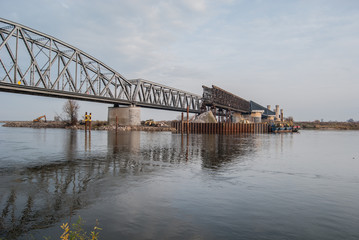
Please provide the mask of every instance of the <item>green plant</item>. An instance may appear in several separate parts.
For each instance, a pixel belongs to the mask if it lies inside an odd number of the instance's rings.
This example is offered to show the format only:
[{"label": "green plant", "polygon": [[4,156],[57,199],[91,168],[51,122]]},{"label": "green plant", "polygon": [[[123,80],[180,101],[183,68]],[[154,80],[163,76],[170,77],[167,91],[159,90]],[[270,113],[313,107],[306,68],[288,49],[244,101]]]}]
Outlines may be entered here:
[{"label": "green plant", "polygon": [[98,240],[99,238],[99,234],[102,229],[98,227],[99,223],[96,219],[96,224],[93,229],[89,234],[83,229],[84,222],[80,216],[76,223],[72,223],[72,229],[70,229],[70,227],[68,223],[64,223],[60,226],[64,231],[61,236],[60,235],[61,240]]}]

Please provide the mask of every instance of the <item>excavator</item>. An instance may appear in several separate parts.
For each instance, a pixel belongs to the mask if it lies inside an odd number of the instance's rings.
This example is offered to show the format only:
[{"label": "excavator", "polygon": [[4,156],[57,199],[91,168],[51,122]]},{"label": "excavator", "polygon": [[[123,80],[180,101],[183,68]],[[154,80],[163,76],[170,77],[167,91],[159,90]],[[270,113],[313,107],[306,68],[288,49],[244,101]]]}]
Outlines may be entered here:
[{"label": "excavator", "polygon": [[147,126],[158,126],[158,125],[153,119],[149,119],[145,121],[144,125]]},{"label": "excavator", "polygon": [[33,120],[33,122],[40,122],[40,121],[43,117],[45,122],[48,121],[46,119],[46,115],[42,115],[44,116],[41,116]]}]

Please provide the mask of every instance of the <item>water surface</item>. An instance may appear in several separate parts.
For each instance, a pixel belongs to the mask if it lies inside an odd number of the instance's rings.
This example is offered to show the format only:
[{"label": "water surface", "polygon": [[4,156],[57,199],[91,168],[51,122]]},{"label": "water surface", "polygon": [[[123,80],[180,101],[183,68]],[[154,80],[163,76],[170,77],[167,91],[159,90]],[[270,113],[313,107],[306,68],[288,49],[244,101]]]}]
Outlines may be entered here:
[{"label": "water surface", "polygon": [[0,236],[9,239],[40,239],[45,235],[57,240],[61,234],[60,225],[64,222],[73,222],[80,216],[86,221],[85,228],[89,231],[98,219],[102,228],[101,239],[359,239],[359,147],[359,131],[303,131],[299,134],[266,134],[233,136],[227,135],[184,135],[160,132],[131,132],[119,133],[104,131],[93,131],[90,135],[80,131],[53,129],[8,128],[0,127]]}]

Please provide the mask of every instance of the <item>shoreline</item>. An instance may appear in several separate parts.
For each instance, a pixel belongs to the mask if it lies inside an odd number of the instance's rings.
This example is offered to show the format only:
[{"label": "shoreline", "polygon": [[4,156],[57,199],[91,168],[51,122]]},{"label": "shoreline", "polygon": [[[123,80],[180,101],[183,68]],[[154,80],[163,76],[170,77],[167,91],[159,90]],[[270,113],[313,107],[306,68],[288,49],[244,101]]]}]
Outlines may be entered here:
[{"label": "shoreline", "polygon": [[[2,127],[33,128],[61,128],[66,129],[85,130],[85,125],[80,124],[72,125],[66,122],[60,122],[62,121],[57,122],[53,121],[44,122],[22,121],[2,121],[1,123],[6,123],[2,125]],[[119,131],[167,131],[172,132],[176,130],[168,126],[160,126],[156,127],[139,125],[140,126],[118,126],[117,129]],[[107,121],[93,121],[92,123],[91,130],[97,131],[98,130],[116,130],[116,127],[112,125],[107,125]]]},{"label": "shoreline", "polygon": [[[84,130],[85,126],[82,124],[70,125],[69,123],[62,121],[32,122],[34,121],[0,121],[0,123],[4,123],[1,127],[14,127],[37,128],[56,128],[73,129]],[[301,122],[294,122],[294,125],[299,125],[302,130],[359,130],[359,122],[310,122],[305,121]],[[161,126],[146,126],[142,125],[136,126],[118,126],[118,131],[168,131],[173,132],[177,130],[165,124]],[[93,121],[92,124],[91,130],[114,130],[117,128],[113,125],[108,125],[106,121]]]},{"label": "shoreline", "polygon": [[309,122],[304,121],[302,122],[294,122],[294,125],[298,125],[302,128],[300,129],[311,130],[359,130],[359,122],[317,122],[319,121]]}]

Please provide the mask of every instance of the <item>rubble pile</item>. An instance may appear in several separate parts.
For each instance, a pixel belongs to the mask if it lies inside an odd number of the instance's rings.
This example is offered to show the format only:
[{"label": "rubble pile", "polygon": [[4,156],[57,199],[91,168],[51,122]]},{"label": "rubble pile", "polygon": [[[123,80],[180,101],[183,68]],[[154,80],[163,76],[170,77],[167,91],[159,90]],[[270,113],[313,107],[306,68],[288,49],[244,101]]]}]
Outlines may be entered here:
[{"label": "rubble pile", "polygon": [[217,123],[217,121],[215,117],[211,111],[206,111],[208,112],[205,112],[199,115],[194,119],[193,118],[192,122],[197,123]]}]

